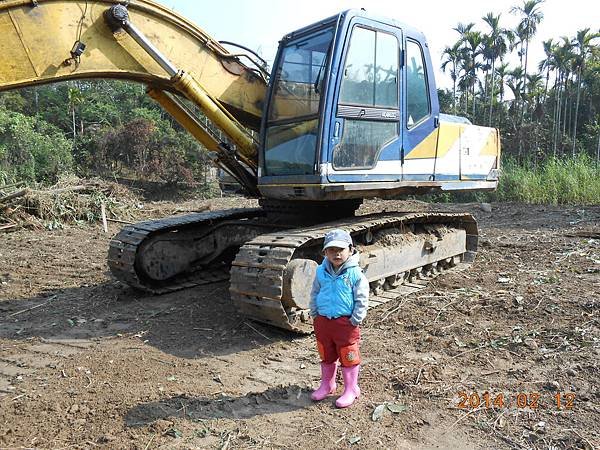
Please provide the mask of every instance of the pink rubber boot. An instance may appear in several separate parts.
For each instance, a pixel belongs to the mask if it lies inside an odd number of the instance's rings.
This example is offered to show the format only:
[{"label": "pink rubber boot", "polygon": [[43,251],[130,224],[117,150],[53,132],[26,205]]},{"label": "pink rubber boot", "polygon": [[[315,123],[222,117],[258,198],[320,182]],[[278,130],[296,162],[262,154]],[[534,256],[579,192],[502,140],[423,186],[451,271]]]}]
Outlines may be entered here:
[{"label": "pink rubber boot", "polygon": [[312,400],[317,401],[323,400],[325,398],[330,394],[334,394],[337,386],[336,385],[335,380],[337,368],[337,364],[336,362],[328,364],[328,363],[321,362],[321,382],[320,387],[311,394]]},{"label": "pink rubber boot", "polygon": [[339,408],[346,408],[353,404],[356,399],[360,396],[360,390],[358,386],[358,378],[360,365],[357,365],[349,367],[342,367],[342,374],[344,382],[344,392],[336,401],[336,406]]}]

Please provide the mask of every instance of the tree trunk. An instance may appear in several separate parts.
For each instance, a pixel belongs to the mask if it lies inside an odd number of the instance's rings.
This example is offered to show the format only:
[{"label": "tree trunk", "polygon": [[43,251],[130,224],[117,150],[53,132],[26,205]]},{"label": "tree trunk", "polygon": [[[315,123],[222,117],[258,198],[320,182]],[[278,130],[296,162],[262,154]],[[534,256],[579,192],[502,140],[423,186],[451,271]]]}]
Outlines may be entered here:
[{"label": "tree trunk", "polygon": [[476,107],[475,85],[475,83],[473,83],[472,90],[472,113],[473,123],[475,123]]},{"label": "tree trunk", "polygon": [[525,54],[525,58],[523,76],[523,96],[525,99],[527,84],[526,85],[527,80],[527,76],[528,56],[528,51],[529,37],[528,32],[526,37]]},{"label": "tree trunk", "polygon": [[575,111],[573,125],[573,137],[572,152],[572,156],[575,157],[576,140],[577,132],[578,112],[580,99],[581,77],[581,67],[579,67],[577,78],[577,91]]},{"label": "tree trunk", "polygon": [[453,61],[453,77],[452,75],[453,83],[453,114],[455,115],[457,114],[456,109],[456,82],[457,74],[456,69],[456,65]]},{"label": "tree trunk", "polygon": [[491,128],[492,122],[493,100],[495,94],[494,93],[495,70],[495,59],[496,58],[492,59],[492,64],[490,85],[489,100],[490,98],[489,105],[489,117],[488,126],[490,126]]},{"label": "tree trunk", "polygon": [[548,87],[550,74],[550,70],[548,66],[547,71],[546,80],[545,84],[544,95],[544,104],[546,104],[547,99]]},{"label": "tree trunk", "polygon": [[[485,69],[487,70],[484,73],[484,92],[482,98],[483,99],[482,104],[482,114],[483,118],[482,123],[483,125],[485,122],[485,110],[486,98],[488,94],[489,90],[489,70]],[[487,62],[486,67],[490,66],[489,65],[489,59],[485,62]]]},{"label": "tree trunk", "polygon": [[563,122],[563,126],[561,140],[561,150],[562,148],[562,136],[566,136],[567,132],[568,114],[569,94],[568,89],[568,76],[565,80],[564,91],[564,105]]},{"label": "tree trunk", "polygon": [[598,135],[598,140],[596,158],[596,164],[599,165],[600,163],[600,130],[599,128]]},{"label": "tree trunk", "polygon": [[76,108],[72,107],[72,124],[73,138],[75,139],[77,134],[76,127],[76,122],[75,109]]},{"label": "tree trunk", "polygon": [[0,199],[0,203],[6,203],[6,202],[15,198],[21,197],[25,195],[29,192],[29,188],[25,188],[25,189],[15,192],[1,198]]},{"label": "tree trunk", "polygon": [[554,103],[553,107],[552,124],[552,131],[551,135],[552,143],[552,148],[553,156],[556,157],[555,148],[555,138],[556,116],[557,94],[556,88],[557,90],[557,85],[556,78],[558,77],[555,77],[554,92]]},{"label": "tree trunk", "polygon": [[456,79],[453,79],[453,114],[456,115]]},{"label": "tree trunk", "polygon": [[556,127],[554,137],[554,155],[556,158],[561,127],[561,116],[562,108],[561,104],[562,100],[562,79],[563,77],[561,73],[559,73],[558,84],[557,98],[556,109]]},{"label": "tree trunk", "polygon": [[527,30],[525,38],[525,58],[522,82],[523,82],[522,90],[521,109],[519,124],[518,140],[519,150],[519,158],[522,154],[522,148],[523,144],[522,139],[522,129],[524,118],[525,107],[526,89],[527,72],[528,58],[529,30],[529,21],[527,24]]}]

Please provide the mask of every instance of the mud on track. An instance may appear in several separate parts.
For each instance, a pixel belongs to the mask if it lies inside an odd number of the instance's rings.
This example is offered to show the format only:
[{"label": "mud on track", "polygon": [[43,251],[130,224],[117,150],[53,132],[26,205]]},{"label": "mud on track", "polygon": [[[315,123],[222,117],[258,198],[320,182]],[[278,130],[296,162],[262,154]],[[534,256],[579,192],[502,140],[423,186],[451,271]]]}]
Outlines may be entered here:
[{"label": "mud on track", "polygon": [[[105,261],[109,238],[99,227],[73,227],[51,231],[22,231],[0,234],[0,447],[71,448],[285,448],[462,448],[591,448],[600,446],[600,238],[600,207],[558,208],[496,203],[489,214],[475,205],[436,205],[436,209],[470,212],[477,216],[481,230],[480,253],[471,271],[441,275],[427,289],[372,310],[363,328],[364,363],[361,378],[362,398],[349,410],[336,410],[332,399],[313,405],[308,396],[318,379],[318,360],[312,337],[295,337],[237,316],[230,303],[227,283],[223,282],[156,297],[145,296],[111,279]],[[429,209],[428,204],[370,201],[359,212]],[[158,204],[150,216],[203,206],[199,201],[182,205]],[[254,206],[251,201],[232,198],[212,201],[213,209]],[[371,420],[375,407],[386,402],[407,407],[400,414],[386,410],[378,421]],[[564,394],[560,410],[556,405],[556,394],[575,393],[574,407],[566,410]],[[504,403],[486,406],[483,393]],[[464,408],[459,408],[460,391],[469,397]],[[119,228],[111,223],[111,234]]]}]

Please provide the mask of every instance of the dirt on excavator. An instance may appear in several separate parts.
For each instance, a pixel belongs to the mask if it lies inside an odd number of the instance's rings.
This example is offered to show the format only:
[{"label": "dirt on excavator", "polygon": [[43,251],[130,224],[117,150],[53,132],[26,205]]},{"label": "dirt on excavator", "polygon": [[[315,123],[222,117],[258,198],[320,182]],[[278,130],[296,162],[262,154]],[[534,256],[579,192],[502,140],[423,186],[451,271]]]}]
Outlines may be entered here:
[{"label": "dirt on excavator", "polygon": [[[399,210],[469,212],[478,219],[481,237],[478,256],[470,271],[443,274],[423,290],[372,309],[363,327],[362,397],[350,409],[336,410],[332,398],[316,404],[308,396],[318,382],[319,364],[313,336],[297,336],[244,319],[233,308],[225,281],[158,296],[143,295],[112,279],[105,260],[110,238],[122,225],[110,222],[108,234],[100,226],[70,226],[50,231],[26,230],[0,234],[0,448],[280,448],[451,449],[557,448],[589,449],[600,446],[600,207],[559,207],[493,203],[490,208],[477,204],[432,205],[420,202],[366,201],[358,213]],[[257,206],[254,202],[234,197],[214,200],[148,204],[138,219],[159,217],[176,212],[202,210],[209,203],[212,210]]]}]

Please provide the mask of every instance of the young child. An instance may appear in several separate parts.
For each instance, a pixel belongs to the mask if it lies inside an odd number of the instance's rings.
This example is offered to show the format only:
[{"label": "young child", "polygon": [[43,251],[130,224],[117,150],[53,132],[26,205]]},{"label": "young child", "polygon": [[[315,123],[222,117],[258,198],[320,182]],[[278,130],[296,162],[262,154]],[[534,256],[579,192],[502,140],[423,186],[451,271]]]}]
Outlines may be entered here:
[{"label": "young child", "polygon": [[321,361],[321,386],[310,395],[313,400],[319,401],[336,391],[336,382],[337,360],[341,362],[344,384],[344,393],[336,400],[336,407],[343,408],[350,406],[361,393],[357,383],[360,365],[359,343],[360,339],[360,324],[366,316],[368,304],[369,284],[359,265],[359,254],[354,248],[350,234],[346,230],[337,229],[327,233],[324,240],[323,252],[325,257],[317,269],[311,293],[310,311],[314,321],[314,330]]}]

